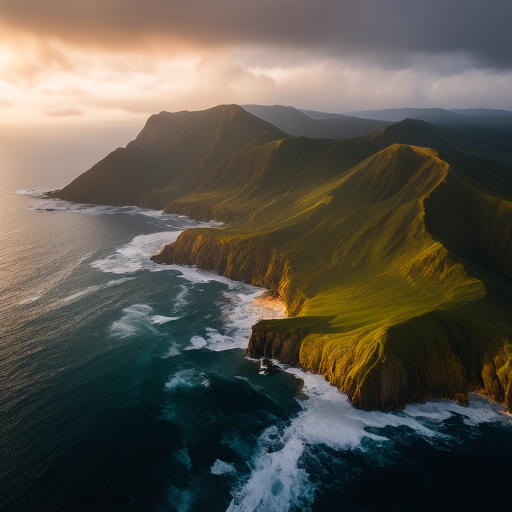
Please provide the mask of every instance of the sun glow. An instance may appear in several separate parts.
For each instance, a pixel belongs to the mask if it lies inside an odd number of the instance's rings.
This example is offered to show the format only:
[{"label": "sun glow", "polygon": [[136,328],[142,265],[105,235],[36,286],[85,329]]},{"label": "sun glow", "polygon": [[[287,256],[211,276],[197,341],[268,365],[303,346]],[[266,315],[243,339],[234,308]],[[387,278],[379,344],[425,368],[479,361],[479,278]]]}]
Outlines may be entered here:
[{"label": "sun glow", "polygon": [[[445,50],[439,52],[412,53],[402,49],[399,57],[391,59],[387,53],[378,58],[375,50],[362,53],[338,39],[339,30],[333,33],[331,42],[319,46],[323,36],[309,44],[293,39],[296,25],[279,27],[278,32],[266,34],[264,29],[257,39],[229,25],[215,32],[209,19],[195,31],[179,22],[175,30],[163,30],[159,17],[150,9],[142,9],[141,17],[156,15],[154,29],[145,25],[123,26],[130,21],[116,18],[111,28],[103,19],[92,33],[88,28],[98,18],[93,16],[94,6],[88,5],[81,10],[87,18],[81,24],[66,4],[64,13],[48,15],[37,7],[33,13],[16,14],[26,18],[26,27],[18,18],[10,23],[4,18],[0,33],[0,115],[3,125],[11,125],[102,122],[108,120],[144,119],[158,111],[198,110],[225,103],[293,104],[298,107],[335,112],[404,106],[462,108],[473,106],[492,108],[509,108],[512,83],[512,71],[506,68],[476,66],[470,52]],[[310,14],[300,22],[308,26]],[[70,32],[69,22],[80,34]],[[286,39],[286,30],[292,31],[290,40]],[[303,33],[306,43],[311,34]],[[207,11],[214,17],[219,13]]]}]

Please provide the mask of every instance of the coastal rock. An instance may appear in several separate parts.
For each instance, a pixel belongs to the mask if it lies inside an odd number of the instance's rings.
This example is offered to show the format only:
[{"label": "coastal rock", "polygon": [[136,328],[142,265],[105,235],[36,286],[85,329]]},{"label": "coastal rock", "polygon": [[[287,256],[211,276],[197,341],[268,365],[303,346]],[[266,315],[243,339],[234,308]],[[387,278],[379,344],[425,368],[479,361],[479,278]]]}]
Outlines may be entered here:
[{"label": "coastal rock", "polygon": [[229,278],[271,290],[279,295],[283,300],[287,315],[292,316],[299,311],[303,300],[299,290],[293,289],[290,285],[290,268],[289,264],[273,245],[269,238],[264,236],[244,237],[244,238],[224,236],[222,230],[200,229],[191,229],[182,233],[174,243],[164,246],[158,254],[151,257],[152,261],[162,264],[180,264],[193,265],[200,269],[216,271]]}]

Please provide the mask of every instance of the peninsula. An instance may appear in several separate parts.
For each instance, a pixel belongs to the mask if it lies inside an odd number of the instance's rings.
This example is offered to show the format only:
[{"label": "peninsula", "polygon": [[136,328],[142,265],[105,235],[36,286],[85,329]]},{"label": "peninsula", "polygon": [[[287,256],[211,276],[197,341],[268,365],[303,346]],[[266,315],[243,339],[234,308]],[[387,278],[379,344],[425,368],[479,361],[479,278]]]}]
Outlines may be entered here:
[{"label": "peninsula", "polygon": [[[271,358],[320,374],[348,395],[354,408],[388,410],[433,397],[466,402],[469,391],[481,393],[512,408],[512,215],[510,118],[508,122],[458,113],[429,113],[429,123],[417,115],[394,123],[333,115],[326,124],[300,111],[223,105],[205,111],[168,113],[151,116],[135,140],[113,152],[51,197],[77,202],[110,205],[133,205],[186,215],[194,219],[223,221],[223,227],[188,229],[151,259],[162,264],[186,264],[216,271],[232,279],[268,288],[283,299],[288,319],[262,320],[253,327],[248,349],[251,356]],[[294,137],[283,129],[294,125]],[[322,138],[304,137],[321,133]],[[261,113],[259,118],[246,110]],[[338,139],[340,132],[349,138]]]}]

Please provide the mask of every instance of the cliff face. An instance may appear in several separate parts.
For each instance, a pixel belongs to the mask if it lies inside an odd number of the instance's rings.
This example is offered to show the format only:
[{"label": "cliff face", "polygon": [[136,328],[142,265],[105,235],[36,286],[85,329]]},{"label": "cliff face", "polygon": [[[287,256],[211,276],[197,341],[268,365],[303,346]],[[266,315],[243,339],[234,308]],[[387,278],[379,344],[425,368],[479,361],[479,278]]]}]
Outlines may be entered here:
[{"label": "cliff face", "polygon": [[[432,397],[459,400],[470,392],[478,392],[506,405],[510,409],[512,402],[512,380],[510,330],[505,324],[499,328],[491,324],[484,325],[469,314],[470,308],[461,307],[459,311],[435,311],[390,327],[350,334],[316,335],[306,335],[300,347],[299,364],[310,371],[324,375],[328,381],[347,393],[353,405],[358,408],[388,410],[400,408],[411,402],[420,402]],[[252,339],[252,346],[256,347],[258,342]]]},{"label": "cliff face", "polygon": [[468,141],[422,121],[406,120],[369,135],[338,142],[289,136],[275,127],[231,104],[200,112],[163,113],[151,117],[141,134],[125,148],[117,150],[54,196],[70,200],[106,204],[136,204],[207,221],[214,219],[227,224],[221,228],[188,230],[151,259],[162,264],[186,264],[218,272],[230,278],[274,290],[283,299],[289,319],[260,321],[253,328],[248,350],[251,355],[275,358],[325,376],[327,380],[348,394],[355,408],[389,410],[431,397],[465,400],[469,391],[478,391],[511,407],[512,359],[510,313],[512,306],[512,210],[509,169],[464,152]]},{"label": "cliff face", "polygon": [[264,321],[260,321],[252,327],[248,349],[248,354],[254,357],[261,357],[275,359],[285,364],[296,366],[300,366],[300,350],[306,334],[305,332],[292,326],[290,330],[286,331],[273,332]]},{"label": "cliff face", "polygon": [[[153,259],[157,262],[191,264],[203,269],[215,270],[228,277],[277,291],[285,303],[289,319],[261,321],[253,327],[247,350],[254,357],[270,357],[321,375],[348,395],[353,405],[358,408],[388,410],[433,397],[466,401],[468,392],[477,391],[507,405],[511,405],[512,360],[511,329],[507,321],[509,303],[496,293],[493,283],[505,269],[501,263],[509,248],[508,229],[511,204],[484,194],[480,194],[451,174],[450,167],[433,152],[408,146],[394,146],[371,157],[322,189],[323,200],[313,194],[307,199],[298,191],[300,207],[281,209],[278,202],[272,211],[274,224],[280,227],[268,232],[248,235],[243,220],[221,230],[188,230]],[[487,285],[480,274],[473,276],[441,242],[434,239],[427,227],[445,241],[449,214],[460,235],[458,242],[479,261],[485,261]],[[456,220],[449,208],[467,203],[471,193],[471,208],[484,214],[480,219],[463,211]],[[485,219],[485,211],[498,220],[492,229]],[[473,234],[469,241],[463,241],[465,232]]]},{"label": "cliff face", "polygon": [[510,411],[512,404],[512,358],[511,329],[509,323],[510,311],[494,297],[485,296],[479,300],[460,305],[454,309],[438,309],[390,326],[384,325],[345,332],[328,332],[337,330],[331,319],[304,316],[278,322],[271,320],[259,322],[253,327],[247,352],[254,357],[274,358],[286,364],[297,365],[308,371],[322,375],[331,383],[347,394],[355,408],[389,410],[405,407],[407,403],[423,401],[431,397],[456,400],[464,403],[469,392],[478,392],[506,405]]},{"label": "cliff face", "polygon": [[191,229],[182,233],[174,243],[164,247],[159,254],[151,257],[152,261],[163,264],[180,264],[193,265],[204,270],[213,270],[229,278],[271,290],[277,292],[284,302],[287,315],[294,316],[300,309],[303,299],[299,291],[292,288],[290,280],[290,267],[284,256],[277,251],[268,237],[263,236],[231,237],[224,237],[213,230]]}]

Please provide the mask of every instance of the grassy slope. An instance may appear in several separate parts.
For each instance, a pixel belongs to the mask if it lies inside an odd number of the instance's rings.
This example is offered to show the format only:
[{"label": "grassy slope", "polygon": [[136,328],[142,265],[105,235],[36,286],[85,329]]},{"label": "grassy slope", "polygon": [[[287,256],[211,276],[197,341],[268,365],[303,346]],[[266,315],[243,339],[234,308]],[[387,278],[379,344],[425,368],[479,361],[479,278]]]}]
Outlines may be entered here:
[{"label": "grassy slope", "polygon": [[203,111],[193,112],[186,111],[174,113],[162,112],[149,118],[141,133],[125,148],[118,148],[53,196],[71,201],[89,203],[115,205],[139,205],[144,207],[161,208],[173,197],[183,195],[187,188],[215,169],[220,162],[232,154],[247,148],[287,137],[288,135],[270,124],[249,114],[237,105],[223,105]]},{"label": "grassy slope", "polygon": [[124,149],[118,149],[56,195],[69,200],[107,204],[140,204],[207,220],[214,217],[231,223],[223,229],[188,230],[156,257],[155,261],[185,263],[218,271],[231,278],[278,290],[291,317],[285,320],[260,322],[253,328],[249,349],[253,354],[274,357],[320,374],[346,392],[356,407],[390,409],[431,396],[459,399],[473,389],[512,405],[512,353],[510,328],[512,239],[512,210],[507,170],[502,166],[457,152],[464,144],[424,121],[407,120],[369,135],[339,142],[292,137],[236,106],[223,106],[201,112],[162,113],[151,117],[141,134]]},{"label": "grassy slope", "polygon": [[[472,187],[455,176],[456,171],[434,151],[406,145],[392,145],[318,186],[312,187],[302,173],[295,176],[299,183],[286,195],[276,194],[261,207],[223,230],[193,230],[183,235],[161,261],[179,261],[217,270],[231,277],[276,289],[285,300],[291,318],[284,321],[263,321],[256,325],[251,340],[253,354],[275,356],[320,374],[349,394],[356,407],[388,409],[431,396],[451,398],[475,389],[510,404],[510,328],[506,319],[508,300],[494,292],[492,281],[502,281],[501,266],[511,248],[504,240],[509,237],[511,204],[478,191],[470,199],[467,192]],[[476,232],[483,249],[468,248],[470,254],[480,254],[477,268],[487,272],[486,282],[471,275],[426,228],[426,224],[435,224],[442,231],[439,219],[454,218],[453,204],[468,202],[468,197],[475,211],[489,211],[487,217],[479,218],[462,211],[457,219],[458,229]],[[490,218],[499,218],[494,232]]]},{"label": "grassy slope", "polygon": [[258,211],[280,196],[289,192],[294,179],[326,149],[331,146],[331,142],[298,137],[275,141],[237,153],[226,160],[212,173],[195,185],[195,191],[167,204],[165,209],[167,212],[187,214],[203,220],[209,220],[214,217],[220,220],[232,220],[246,217],[251,213]]}]

